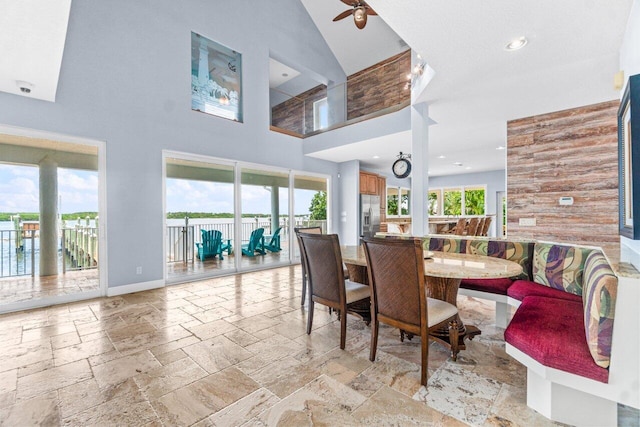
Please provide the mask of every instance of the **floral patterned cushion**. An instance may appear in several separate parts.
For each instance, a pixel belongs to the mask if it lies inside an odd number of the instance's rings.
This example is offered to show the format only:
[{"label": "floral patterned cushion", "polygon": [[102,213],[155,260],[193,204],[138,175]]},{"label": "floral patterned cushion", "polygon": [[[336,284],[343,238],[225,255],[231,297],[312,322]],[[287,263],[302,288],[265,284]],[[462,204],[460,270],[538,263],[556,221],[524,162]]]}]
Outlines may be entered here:
[{"label": "floral patterned cushion", "polygon": [[423,240],[423,249],[426,250],[446,252],[453,253],[465,253],[466,249],[466,240],[464,239],[447,237],[424,237]]},{"label": "floral patterned cushion", "polygon": [[515,278],[520,279],[531,280],[531,260],[534,242],[518,241],[509,241],[496,239],[443,237],[425,237],[423,240],[423,246],[424,250],[472,254],[496,257],[505,259],[519,263],[523,268],[523,273]]},{"label": "floral patterned cushion", "polygon": [[589,350],[596,364],[605,368],[609,367],[610,360],[612,336],[618,281],[605,256],[599,251],[594,250],[587,257],[585,262],[584,273],[583,301],[585,333]]},{"label": "floral patterned cushion", "polygon": [[473,254],[483,255],[500,258],[516,262],[522,266],[523,271],[516,279],[530,280],[532,268],[531,258],[534,242],[518,241],[494,240],[468,240],[466,253]]},{"label": "floral patterned cushion", "polygon": [[550,287],[577,295],[582,295],[584,266],[587,256],[593,249],[543,243],[536,243],[534,248],[533,265],[533,281]]}]

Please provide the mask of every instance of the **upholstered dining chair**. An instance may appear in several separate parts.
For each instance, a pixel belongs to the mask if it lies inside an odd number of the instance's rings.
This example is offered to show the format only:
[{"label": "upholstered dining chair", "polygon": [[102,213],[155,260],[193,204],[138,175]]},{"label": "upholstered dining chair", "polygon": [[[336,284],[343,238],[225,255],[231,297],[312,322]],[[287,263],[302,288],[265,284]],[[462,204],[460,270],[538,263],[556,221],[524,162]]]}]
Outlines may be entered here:
[{"label": "upholstered dining chair", "polygon": [[350,305],[370,298],[370,288],[366,285],[345,280],[338,235],[334,234],[325,235],[301,233],[299,235],[307,265],[309,296],[309,306],[307,322],[307,334],[311,334],[315,303],[323,304],[340,312],[341,333],[340,338],[340,348],[344,350],[346,341],[346,332],[347,312]]},{"label": "upholstered dining chair", "polygon": [[375,361],[377,345],[379,322],[384,323],[421,338],[421,384],[426,386],[427,382],[428,365],[429,331],[448,326],[450,341],[457,349],[458,337],[458,326],[456,321],[457,309],[454,305],[437,299],[428,298],[424,273],[424,255],[420,239],[405,240],[397,239],[364,238],[363,242],[368,266],[369,283],[372,288],[371,295],[371,331],[370,360]]},{"label": "upholstered dining chair", "polygon": [[300,233],[318,234],[322,234],[322,228],[319,226],[315,226],[313,227],[298,227],[294,228],[294,230],[298,243],[300,251],[301,262],[302,280],[302,288],[301,305],[304,305],[306,299],[307,285],[307,276],[306,261],[303,254],[302,243],[299,236]]}]

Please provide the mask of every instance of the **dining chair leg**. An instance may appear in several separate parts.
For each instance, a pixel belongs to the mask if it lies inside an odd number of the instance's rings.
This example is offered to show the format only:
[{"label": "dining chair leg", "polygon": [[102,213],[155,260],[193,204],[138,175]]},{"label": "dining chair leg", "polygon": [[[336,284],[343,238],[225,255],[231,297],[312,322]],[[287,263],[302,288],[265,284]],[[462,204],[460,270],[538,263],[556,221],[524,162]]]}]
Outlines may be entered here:
[{"label": "dining chair leg", "polygon": [[427,338],[422,340],[421,345],[421,385],[427,386],[428,366],[429,340],[427,334]]},{"label": "dining chair leg", "polygon": [[449,324],[449,340],[451,347],[451,354],[453,362],[457,361],[457,356],[459,352],[458,344],[459,340],[459,336],[458,323],[456,320],[452,320]]},{"label": "dining chair leg", "polygon": [[301,306],[303,306],[304,305],[306,297],[307,282],[307,278],[305,274],[303,272],[302,283],[302,287]]},{"label": "dining chair leg", "polygon": [[371,331],[370,354],[370,361],[375,361],[377,347],[378,333],[379,323],[376,317],[371,322]]},{"label": "dining chair leg", "polygon": [[344,350],[345,349],[346,341],[346,327],[347,317],[346,312],[344,314],[342,311],[346,311],[341,309],[341,316],[340,318],[341,326],[340,348]]},{"label": "dining chair leg", "polygon": [[314,310],[314,302],[312,298],[310,298],[309,301],[308,315],[307,324],[307,334],[309,335],[311,332]]}]

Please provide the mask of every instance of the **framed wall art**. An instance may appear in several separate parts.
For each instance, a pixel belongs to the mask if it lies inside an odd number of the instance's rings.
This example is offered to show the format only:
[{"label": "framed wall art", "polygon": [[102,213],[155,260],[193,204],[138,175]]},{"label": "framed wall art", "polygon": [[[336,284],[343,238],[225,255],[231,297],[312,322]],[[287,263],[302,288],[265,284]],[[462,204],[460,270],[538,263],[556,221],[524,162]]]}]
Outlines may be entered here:
[{"label": "framed wall art", "polygon": [[241,54],[212,40],[206,38],[199,34],[191,32],[191,66],[192,110],[199,111],[243,123],[242,104],[242,59]]},{"label": "framed wall art", "polygon": [[620,235],[635,240],[640,240],[640,221],[638,227],[634,227],[634,220],[640,218],[640,74],[629,78],[618,112],[618,137],[619,159],[619,203]]}]

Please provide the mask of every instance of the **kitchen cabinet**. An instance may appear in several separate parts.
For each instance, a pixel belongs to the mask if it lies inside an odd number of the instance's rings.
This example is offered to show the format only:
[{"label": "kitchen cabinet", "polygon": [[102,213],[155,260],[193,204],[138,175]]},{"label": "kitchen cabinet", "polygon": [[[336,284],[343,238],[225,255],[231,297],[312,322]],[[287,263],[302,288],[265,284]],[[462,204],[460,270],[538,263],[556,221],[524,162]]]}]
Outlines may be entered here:
[{"label": "kitchen cabinet", "polygon": [[363,194],[378,195],[378,177],[377,175],[361,171],[360,174],[360,193]]}]

